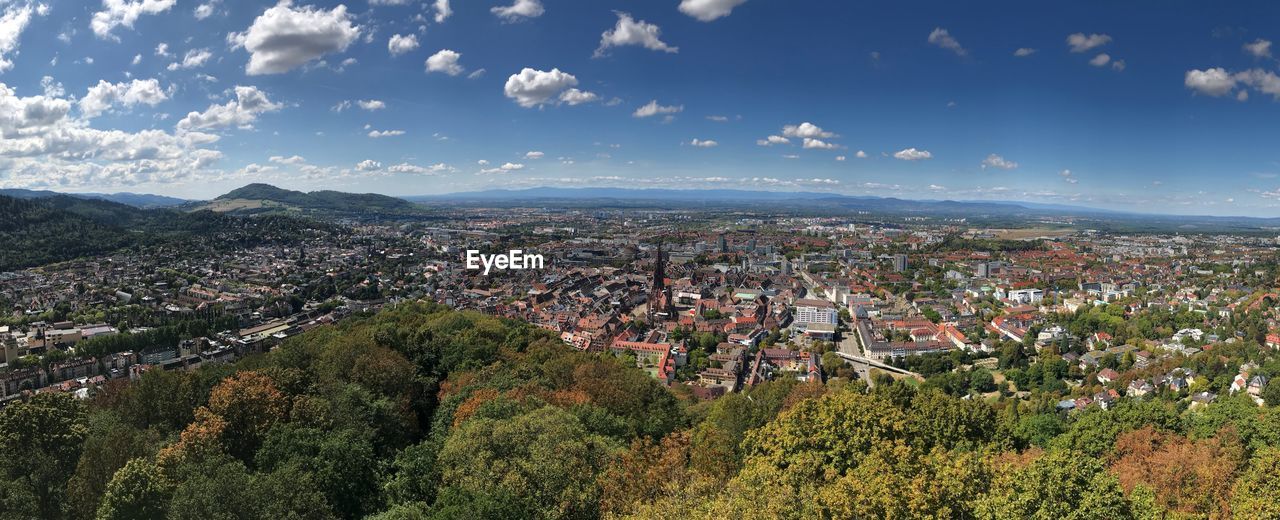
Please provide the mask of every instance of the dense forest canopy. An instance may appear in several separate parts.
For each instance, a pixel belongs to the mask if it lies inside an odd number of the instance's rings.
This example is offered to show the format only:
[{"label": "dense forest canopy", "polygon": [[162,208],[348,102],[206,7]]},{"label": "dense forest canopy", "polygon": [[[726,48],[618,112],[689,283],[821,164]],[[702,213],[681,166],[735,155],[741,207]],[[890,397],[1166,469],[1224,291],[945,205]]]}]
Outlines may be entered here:
[{"label": "dense forest canopy", "polygon": [[1274,518],[1280,515],[1280,412],[1237,397],[1195,409],[1164,401],[1131,401],[1064,417],[1047,397],[1029,401],[961,399],[882,378],[872,387],[838,378],[827,383],[770,382],[706,403],[677,387],[669,389],[612,356],[574,352],[535,326],[429,304],[405,304],[310,331],[266,354],[190,372],[148,371],[138,382],[115,381],[87,402],[48,392],[8,406],[0,415],[0,518],[137,519],[184,518],[546,518],[1067,518]]}]

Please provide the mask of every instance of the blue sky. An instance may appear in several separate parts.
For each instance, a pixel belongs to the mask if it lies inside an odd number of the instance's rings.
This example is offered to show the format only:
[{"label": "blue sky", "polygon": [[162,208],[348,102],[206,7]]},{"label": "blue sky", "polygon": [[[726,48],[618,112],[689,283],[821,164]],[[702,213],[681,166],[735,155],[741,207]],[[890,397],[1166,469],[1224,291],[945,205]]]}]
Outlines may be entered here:
[{"label": "blue sky", "polygon": [[1280,216],[1280,51],[1268,43],[1280,37],[1280,4],[1273,2],[840,2],[757,0],[551,0],[287,2],[148,0],[0,1],[0,186],[80,191],[140,191],[203,199],[252,181],[299,189],[332,189],[405,195],[538,186],[697,187],[819,191],[911,198],[1026,200],[1167,213]]}]

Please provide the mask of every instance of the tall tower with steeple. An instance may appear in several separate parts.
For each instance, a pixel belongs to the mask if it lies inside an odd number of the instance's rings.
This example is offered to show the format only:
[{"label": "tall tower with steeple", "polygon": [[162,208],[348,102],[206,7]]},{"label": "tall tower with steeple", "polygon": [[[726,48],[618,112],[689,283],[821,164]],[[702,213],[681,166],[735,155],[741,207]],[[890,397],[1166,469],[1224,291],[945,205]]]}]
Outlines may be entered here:
[{"label": "tall tower with steeple", "polygon": [[656,324],[656,320],[666,316],[670,299],[670,294],[665,283],[665,260],[663,254],[661,241],[659,242],[656,249],[654,261],[654,266],[647,308],[650,325]]}]

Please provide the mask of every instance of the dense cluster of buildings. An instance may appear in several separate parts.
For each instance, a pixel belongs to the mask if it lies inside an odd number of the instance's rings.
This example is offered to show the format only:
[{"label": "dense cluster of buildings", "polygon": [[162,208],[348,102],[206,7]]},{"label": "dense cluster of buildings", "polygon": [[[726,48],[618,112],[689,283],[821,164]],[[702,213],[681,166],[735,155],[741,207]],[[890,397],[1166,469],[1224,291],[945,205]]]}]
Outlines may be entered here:
[{"label": "dense cluster of buildings", "polygon": [[[571,349],[624,356],[666,384],[685,386],[708,399],[780,377],[817,381],[831,374],[829,351],[872,366],[887,366],[909,356],[959,351],[989,367],[1005,344],[1024,345],[1033,357],[1046,350],[1068,362],[1080,387],[1095,383],[1116,387],[1073,400],[1073,408],[1167,389],[1189,390],[1197,375],[1185,370],[1174,375],[1166,360],[1192,356],[1211,345],[1247,339],[1224,331],[1240,314],[1262,309],[1267,345],[1280,348],[1280,334],[1274,309],[1275,241],[1223,235],[1125,236],[1055,231],[1034,241],[1001,239],[1000,230],[972,230],[955,223],[918,219],[890,224],[829,217],[706,214],[698,211],[461,209],[450,219],[425,225],[396,223],[351,227],[342,239],[197,256],[163,251],[92,258],[1,275],[0,400],[35,391],[88,391],[108,378],[134,377],[146,369],[174,370],[230,361],[316,325],[393,301],[422,299],[526,321],[556,333]],[[1191,326],[1117,338],[1099,330],[1082,331],[1066,317],[1099,307],[1121,322],[1159,311],[1192,315]],[[89,356],[80,346],[112,335],[137,336],[192,319],[222,325],[202,335]],[[467,251],[489,253],[511,248],[545,256],[544,268],[499,270],[486,274],[465,265]],[[1266,385],[1266,377],[1241,369],[1241,391]]]}]

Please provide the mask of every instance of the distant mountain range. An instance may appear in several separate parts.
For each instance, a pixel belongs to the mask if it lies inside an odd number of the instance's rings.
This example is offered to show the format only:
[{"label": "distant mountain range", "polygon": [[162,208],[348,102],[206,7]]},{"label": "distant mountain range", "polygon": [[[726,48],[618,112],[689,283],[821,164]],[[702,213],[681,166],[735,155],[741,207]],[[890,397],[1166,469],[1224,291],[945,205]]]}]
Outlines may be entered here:
[{"label": "distant mountain range", "polygon": [[925,216],[941,218],[963,218],[972,224],[992,227],[1022,225],[1056,219],[1069,219],[1075,227],[1122,232],[1221,232],[1274,233],[1280,230],[1280,218],[1157,215],[1069,205],[1006,201],[904,199],[869,196],[854,196],[814,192],[789,192],[712,189],[553,188],[540,187],[520,190],[501,189],[428,196],[405,197],[416,202],[485,205],[527,205],[579,207],[626,207],[635,208],[692,207],[755,210],[768,208],[815,214],[841,214],[865,212],[873,216]]},{"label": "distant mountain range", "polygon": [[1068,213],[1077,215],[1104,214],[1121,214],[1116,211],[1077,206],[1008,201],[902,199],[889,197],[854,196],[817,192],[791,192],[720,189],[640,189],[618,188],[562,188],[541,187],[517,190],[500,189],[439,195],[406,197],[406,199],[419,202],[441,201],[466,203],[503,202],[575,202],[590,201],[601,203],[610,201],[645,204],[668,205],[706,204],[732,206],[748,202],[769,202],[786,206],[821,207],[846,210],[932,213],[987,214]]},{"label": "distant mountain range", "polygon": [[837,202],[845,206],[858,205],[889,207],[901,210],[935,210],[951,206],[972,211],[1049,210],[1079,213],[1121,213],[1115,211],[1077,206],[1009,201],[905,199],[870,196],[854,196],[817,192],[762,191],[723,189],[641,189],[619,188],[563,188],[539,187],[519,190],[499,189],[438,195],[404,197],[409,200],[421,202],[438,201],[513,201],[548,200],[607,200],[679,203],[683,202],[704,203],[729,203],[771,201],[816,201]]},{"label": "distant mountain range", "polygon": [[208,201],[190,201],[162,196],[127,193],[107,194],[60,194],[48,191],[0,190],[0,194],[28,200],[64,196],[72,200],[100,200],[117,202],[139,208],[167,207],[187,211],[209,210],[230,215],[301,214],[318,217],[358,218],[362,217],[425,218],[434,214],[432,208],[444,205],[463,205],[513,207],[534,205],[546,207],[660,209],[716,208],[729,211],[769,209],[815,215],[866,214],[869,218],[923,216],[937,218],[962,218],[973,225],[993,227],[1038,224],[1062,225],[1118,232],[1225,232],[1274,233],[1280,230],[1280,218],[1155,215],[1068,205],[1010,201],[952,200],[920,200],[810,192],[792,192],[710,189],[563,188],[543,187],[515,190],[500,189],[438,195],[399,197],[329,191],[301,192],[255,182]]},{"label": "distant mountain range", "polygon": [[43,190],[11,189],[0,189],[0,195],[23,199],[32,199],[45,198],[63,195],[76,198],[105,200],[144,209],[172,207],[188,203],[188,200],[160,195],[131,193],[127,192],[113,193],[65,193]]}]

